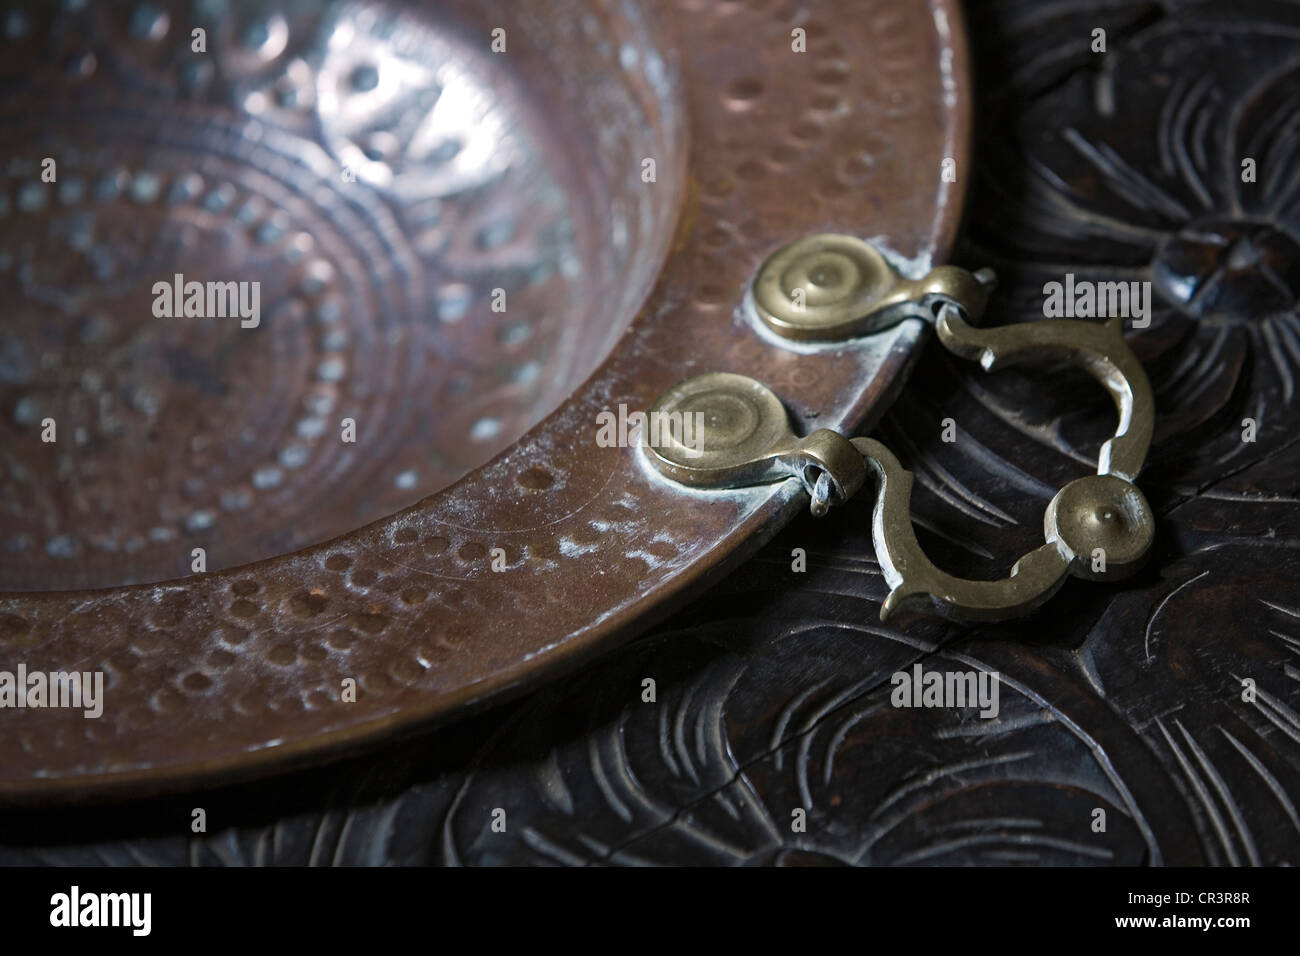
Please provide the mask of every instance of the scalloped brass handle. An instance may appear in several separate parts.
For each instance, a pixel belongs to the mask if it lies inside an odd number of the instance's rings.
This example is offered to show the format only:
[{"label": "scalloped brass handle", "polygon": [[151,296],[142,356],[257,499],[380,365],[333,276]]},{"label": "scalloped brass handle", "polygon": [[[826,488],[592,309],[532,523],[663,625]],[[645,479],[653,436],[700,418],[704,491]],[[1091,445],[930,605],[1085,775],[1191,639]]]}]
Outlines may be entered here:
[{"label": "scalloped brass handle", "polygon": [[[1091,579],[1118,579],[1139,568],[1154,538],[1154,522],[1149,504],[1133,482],[1142,466],[1153,433],[1154,403],[1146,374],[1124,340],[1118,318],[1103,324],[1053,319],[1006,327],[975,328],[961,314],[978,314],[991,279],[985,275],[953,280],[956,269],[941,266],[943,281],[912,281],[924,300],[911,300],[934,317],[939,339],[947,349],[990,370],[1043,357],[1063,357],[1087,371],[1112,395],[1120,419],[1114,435],[1101,448],[1096,473],[1070,482],[1053,497],[1044,514],[1044,544],[1018,560],[1004,579],[986,581],[958,578],[932,564],[916,539],[910,515],[912,476],[883,444],[870,438],[848,438],[825,428],[798,439],[778,398],[762,384],[744,376],[716,373],[695,377],[669,390],[651,407],[649,416],[669,423],[656,437],[642,440],[648,458],[664,475],[695,487],[736,487],[794,478],[804,483],[817,516],[855,493],[872,473],[879,484],[872,525],[873,542],[890,592],[881,609],[882,621],[901,608],[928,609],[958,620],[996,620],[1026,614],[1052,596],[1070,574]],[[773,258],[784,274],[817,285],[818,272],[851,292],[861,309],[842,308],[832,317],[824,309],[788,337],[806,339],[830,327],[839,335],[872,328],[879,310],[896,313],[905,300],[878,290],[890,281],[873,260],[869,276],[878,292],[867,291],[844,271],[844,237],[833,237],[832,254],[819,244],[812,251],[825,261],[801,272],[778,254]],[[769,282],[762,293],[768,303],[784,286]],[[690,418],[700,424],[693,430],[673,427]],[[789,311],[782,323],[798,322],[801,312]],[[779,329],[758,306],[761,317],[774,329]]]},{"label": "scalloped brass handle", "polygon": [[946,575],[927,558],[916,540],[908,510],[912,477],[885,446],[871,439],[853,439],[853,444],[870,463],[881,485],[873,517],[873,539],[890,592],[882,608],[882,620],[898,608],[934,605],[947,616],[963,620],[994,620],[1027,613],[1055,593],[1069,574],[1092,579],[1118,579],[1139,568],[1154,538],[1154,522],[1148,502],[1133,482],[1145,458],[1153,427],[1153,400],[1147,377],[1123,338],[1119,320],[1113,319],[1102,325],[1075,321],[1053,320],[1001,328],[973,329],[953,309],[944,309],[937,326],[941,342],[955,354],[978,361],[987,371],[1015,361],[1057,353],[1088,371],[1112,394],[1120,417],[1117,431],[1100,450],[1097,473],[1071,481],[1054,496],[1044,515],[1045,544],[1018,560],[1007,578],[982,582]]}]

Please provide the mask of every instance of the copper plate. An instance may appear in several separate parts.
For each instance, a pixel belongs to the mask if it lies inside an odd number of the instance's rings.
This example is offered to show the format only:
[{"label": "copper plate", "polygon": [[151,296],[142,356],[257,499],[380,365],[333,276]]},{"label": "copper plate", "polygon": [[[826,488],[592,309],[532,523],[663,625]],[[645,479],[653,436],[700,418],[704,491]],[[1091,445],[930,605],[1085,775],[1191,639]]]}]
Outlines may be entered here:
[{"label": "copper plate", "polygon": [[[645,408],[672,383],[706,370],[744,373],[777,391],[799,427],[869,427],[896,391],[925,331],[916,320],[843,348],[791,349],[766,341],[744,314],[744,294],[761,261],[792,238],[826,231],[873,237],[915,263],[943,260],[957,224],[968,136],[966,55],[957,8],[947,0],[768,2],[549,0],[545,3],[195,2],[0,5],[0,132],[9,161],[0,170],[0,282],[6,313],[0,360],[0,670],[104,672],[103,716],[56,708],[0,710],[0,793],[13,802],[87,799],[229,780],[360,746],[528,685],[627,638],[722,575],[807,503],[794,483],[700,496],[655,478],[632,447],[597,446],[599,412]],[[254,328],[234,318],[156,318],[154,284],[177,273],[187,281],[259,281],[261,314]],[[57,423],[57,441],[41,441],[47,418]],[[188,573],[200,546],[208,568]],[[954,158],[957,184],[939,173]]]}]

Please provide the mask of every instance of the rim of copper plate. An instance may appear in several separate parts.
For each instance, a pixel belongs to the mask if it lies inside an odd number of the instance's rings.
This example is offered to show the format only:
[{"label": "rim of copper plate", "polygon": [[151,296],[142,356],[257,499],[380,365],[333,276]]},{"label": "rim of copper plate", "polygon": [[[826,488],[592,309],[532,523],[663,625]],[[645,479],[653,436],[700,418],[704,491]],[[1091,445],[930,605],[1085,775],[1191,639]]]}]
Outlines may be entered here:
[{"label": "rim of copper plate", "polygon": [[[835,231],[880,238],[904,258],[945,260],[959,223],[970,132],[968,53],[956,0],[863,5],[824,0],[808,16],[856,67],[875,52],[878,84],[841,119],[824,122],[822,142],[780,174],[737,181],[727,173],[765,143],[751,116],[718,107],[717,76],[737,59],[766,62],[745,44],[789,33],[790,24],[761,33],[739,22],[751,13],[729,5],[725,14],[696,14],[679,50],[690,122],[686,192],[672,249],[650,296],[613,352],[561,407],[500,457],[412,507],[320,546],[194,579],[100,591],[0,594],[0,610],[38,621],[57,656],[59,620],[99,613],[99,654],[130,640],[129,622],[167,604],[188,609],[163,660],[107,690],[106,712],[125,688],[128,709],[184,675],[188,657],[209,649],[235,584],[252,582],[255,599],[274,604],[247,642],[264,650],[272,639],[308,640],[311,631],[289,621],[282,607],[291,595],[316,584],[344,615],[385,617],[382,637],[323,663],[322,683],[368,674],[381,664],[443,654],[397,689],[360,693],[356,703],[304,710],[240,709],[239,691],[296,686],[250,649],[217,692],[134,728],[116,723],[94,742],[65,712],[14,712],[0,748],[0,801],[25,804],[120,798],[252,777],[344,755],[400,732],[418,731],[569,669],[644,629],[725,574],[807,505],[795,483],[703,496],[672,487],[645,469],[636,450],[592,448],[597,409],[646,407],[663,388],[700,371],[733,371],[765,381],[787,403],[797,427],[869,428],[891,401],[926,334],[919,322],[909,321],[871,345],[871,362],[861,345],[795,352],[767,341],[741,317],[743,292],[759,264],[780,245],[805,234]],[[435,535],[449,544],[509,538],[534,557],[510,576],[481,569],[453,586],[458,608],[402,612],[395,604],[404,581],[446,578],[418,562],[421,543]],[[831,170],[865,145],[880,152],[880,164],[861,183],[824,190]],[[736,236],[720,253],[702,244],[703,235],[739,210],[752,210],[762,233]],[[818,64],[810,58],[807,70],[770,77],[768,89],[793,103]],[[359,564],[385,569],[387,590],[348,589],[341,583]],[[541,466],[552,476],[548,488],[526,493],[518,477]],[[943,183],[938,172],[944,158],[956,159],[958,184]],[[49,660],[46,671],[87,667],[84,659]],[[333,573],[324,562],[346,554],[351,572]]]}]

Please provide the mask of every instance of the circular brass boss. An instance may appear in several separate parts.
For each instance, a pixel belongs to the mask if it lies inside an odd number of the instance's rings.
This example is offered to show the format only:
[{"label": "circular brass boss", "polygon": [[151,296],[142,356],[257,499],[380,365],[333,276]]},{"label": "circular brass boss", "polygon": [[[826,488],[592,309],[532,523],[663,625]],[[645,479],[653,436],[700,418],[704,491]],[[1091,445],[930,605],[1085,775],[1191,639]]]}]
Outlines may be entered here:
[{"label": "circular brass boss", "polygon": [[[1060,540],[1072,554],[1072,572],[1078,576],[1095,579],[1122,577],[1138,567],[1146,556],[1154,537],[1154,522],[1149,505],[1141,491],[1130,482],[1113,475],[1089,475],[1070,482],[1054,497],[1044,515],[1044,531],[1048,541]],[[1094,565],[1094,555],[1098,550],[1103,561]]]},{"label": "circular brass boss", "polygon": [[729,373],[709,373],[685,381],[665,391],[648,410],[641,441],[663,472],[686,484],[707,484],[721,472],[745,465],[760,465],[773,451],[784,444],[790,435],[787,414],[779,398],[772,391],[750,377]]},{"label": "circular brass boss", "polygon": [[754,282],[753,297],[757,313],[769,327],[788,338],[812,338],[833,337],[843,328],[858,323],[865,311],[897,283],[892,271],[880,253],[866,242],[848,235],[822,234],[799,239],[781,248],[766,261]]}]

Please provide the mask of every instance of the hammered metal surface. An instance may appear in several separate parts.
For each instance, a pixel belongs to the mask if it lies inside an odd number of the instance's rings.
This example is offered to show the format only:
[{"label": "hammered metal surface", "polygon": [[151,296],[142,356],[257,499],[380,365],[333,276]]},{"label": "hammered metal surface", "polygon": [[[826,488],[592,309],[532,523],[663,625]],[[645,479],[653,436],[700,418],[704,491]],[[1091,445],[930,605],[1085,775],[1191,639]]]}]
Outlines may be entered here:
[{"label": "hammered metal surface", "polygon": [[[797,420],[834,428],[874,417],[896,387],[920,334],[916,321],[892,329],[870,347],[799,354],[766,344],[739,315],[739,303],[760,262],[793,236],[833,229],[886,238],[894,252],[923,264],[944,253],[957,221],[956,190],[936,174],[944,157],[964,166],[967,128],[960,22],[948,3],[866,3],[805,5],[683,2],[670,10],[683,38],[681,50],[663,49],[660,97],[685,96],[676,112],[690,117],[691,149],[668,135],[653,202],[674,205],[673,164],[688,162],[688,191],[671,215],[679,220],[676,242],[649,302],[609,359],[556,413],[488,465],[409,510],[319,547],[240,568],[152,586],[0,598],[0,644],[6,657],[51,671],[74,666],[108,672],[105,716],[93,722],[59,711],[10,711],[0,743],[0,788],[15,799],[77,798],[122,788],[140,789],[256,770],[377,737],[573,664],[710,582],[801,506],[788,485],[692,500],[646,472],[633,449],[594,446],[596,414],[621,403],[643,409],[671,383],[697,372],[722,368],[759,378],[783,396]],[[816,56],[792,54],[791,29],[802,27]],[[605,156],[601,128],[587,127],[586,153]],[[339,700],[346,678],[359,682],[356,703]],[[526,29],[516,49],[545,63],[545,51],[529,48]],[[507,570],[494,574],[488,556],[502,548]],[[659,131],[670,129],[674,107],[663,103]],[[640,163],[617,174],[639,183]],[[667,67],[680,60],[680,91]],[[643,45],[629,59],[654,52]]]},{"label": "hammered metal surface", "polygon": [[[0,151],[0,292],[8,304],[0,365],[0,590],[53,590],[158,581],[190,574],[192,547],[204,547],[210,572],[319,543],[411,505],[492,458],[557,406],[602,360],[647,293],[671,238],[682,177],[667,160],[653,195],[624,171],[681,149],[682,124],[648,18],[567,1],[550,4],[551,17],[467,4],[363,6],[341,3],[179,2],[0,6]],[[152,288],[178,274],[187,282],[259,281],[261,314],[249,329],[236,317],[156,316]],[[529,68],[526,46],[543,49],[567,70]],[[489,26],[506,30],[506,54],[488,49]],[[47,417],[63,432],[53,446],[37,440]],[[590,73],[611,80],[576,95]],[[56,161],[54,183],[41,179],[46,156]],[[192,30],[204,29],[205,51],[192,50]],[[356,441],[343,441],[344,418],[355,422]]]}]

